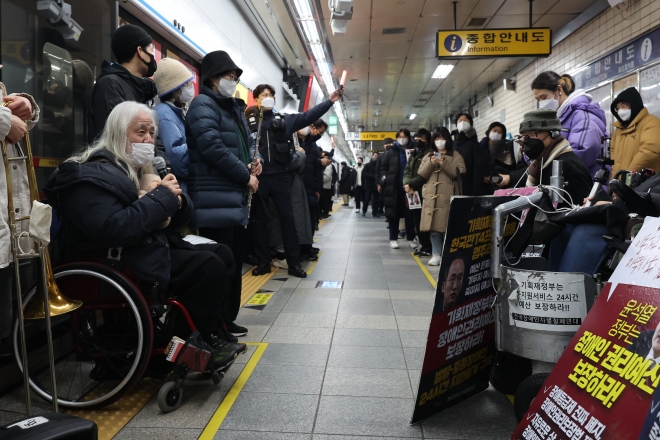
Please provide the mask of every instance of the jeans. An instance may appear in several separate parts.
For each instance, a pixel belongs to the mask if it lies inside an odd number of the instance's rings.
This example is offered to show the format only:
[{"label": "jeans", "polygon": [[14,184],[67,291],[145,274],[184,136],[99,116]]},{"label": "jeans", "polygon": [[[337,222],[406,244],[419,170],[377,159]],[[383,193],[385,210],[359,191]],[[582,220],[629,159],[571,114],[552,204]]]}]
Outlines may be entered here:
[{"label": "jeans", "polygon": [[444,238],[444,233],[432,231],[430,233],[430,237],[432,248],[432,255],[442,255],[442,250]]},{"label": "jeans", "polygon": [[413,219],[419,241],[422,250],[426,252],[430,252],[432,247],[430,237],[428,231],[421,231],[420,229],[422,213],[422,209],[416,209],[412,210],[409,210]]}]

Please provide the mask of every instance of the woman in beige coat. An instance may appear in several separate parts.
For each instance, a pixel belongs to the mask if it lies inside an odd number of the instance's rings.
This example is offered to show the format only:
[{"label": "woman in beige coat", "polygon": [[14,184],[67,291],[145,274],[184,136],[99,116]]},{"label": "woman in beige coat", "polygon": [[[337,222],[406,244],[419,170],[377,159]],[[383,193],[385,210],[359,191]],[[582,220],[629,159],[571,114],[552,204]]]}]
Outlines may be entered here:
[{"label": "woman in beige coat", "polygon": [[458,195],[458,188],[456,184],[457,173],[465,173],[466,169],[463,157],[458,152],[453,150],[451,136],[446,127],[440,127],[434,134],[430,153],[422,161],[419,167],[418,175],[427,180],[422,190],[423,199],[420,231],[430,231],[432,246],[432,257],[429,262],[428,266],[436,266],[440,264],[443,241],[448,219],[450,198],[454,195]]}]

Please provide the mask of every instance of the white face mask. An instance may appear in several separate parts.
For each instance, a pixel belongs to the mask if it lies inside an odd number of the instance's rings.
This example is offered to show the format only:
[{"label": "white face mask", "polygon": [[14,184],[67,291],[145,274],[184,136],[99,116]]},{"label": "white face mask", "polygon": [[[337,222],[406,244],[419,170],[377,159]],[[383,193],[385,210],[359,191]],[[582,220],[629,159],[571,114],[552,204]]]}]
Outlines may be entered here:
[{"label": "white face mask", "polygon": [[495,142],[502,139],[502,135],[499,133],[492,131],[489,134],[489,139],[494,142]]},{"label": "white face mask", "polygon": [[460,134],[460,132],[462,132],[466,131],[471,126],[469,122],[465,121],[461,121],[457,124],[457,128]]},{"label": "white face mask", "polygon": [[630,120],[632,111],[629,109],[621,108],[623,109],[618,110],[617,113],[619,117],[620,117],[622,121],[626,122]]},{"label": "white face mask", "polygon": [[218,90],[220,94],[226,97],[233,97],[238,83],[233,81],[231,81],[221,78],[217,85]]},{"label": "white face mask", "polygon": [[438,139],[434,141],[436,148],[440,150],[444,150],[445,149],[446,141],[443,139]]},{"label": "white face mask", "polygon": [[398,139],[398,143],[403,147],[405,147],[408,143],[408,138],[403,137],[405,138],[400,138]]},{"label": "white face mask", "polygon": [[[304,137],[306,137],[310,132],[311,131],[309,126],[307,127],[305,127],[299,130],[298,133],[302,135]],[[263,106],[263,102],[262,100],[262,104]],[[268,99],[267,97],[266,99]]]},{"label": "white face mask", "polygon": [[275,101],[273,97],[266,97],[261,100],[261,105],[265,110],[269,110],[274,108],[275,104]]},{"label": "white face mask", "polygon": [[180,101],[183,103],[187,103],[191,101],[193,99],[195,90],[194,89],[194,85],[191,84],[184,86],[180,89],[182,90],[180,97]]},{"label": "white face mask", "polygon": [[559,103],[557,99],[551,98],[539,102],[539,108],[542,109],[554,110],[556,111],[559,107]]},{"label": "white face mask", "polygon": [[153,162],[154,156],[154,144],[150,143],[130,143],[132,147],[132,152],[128,156],[131,161],[131,165],[136,168],[143,167]]}]

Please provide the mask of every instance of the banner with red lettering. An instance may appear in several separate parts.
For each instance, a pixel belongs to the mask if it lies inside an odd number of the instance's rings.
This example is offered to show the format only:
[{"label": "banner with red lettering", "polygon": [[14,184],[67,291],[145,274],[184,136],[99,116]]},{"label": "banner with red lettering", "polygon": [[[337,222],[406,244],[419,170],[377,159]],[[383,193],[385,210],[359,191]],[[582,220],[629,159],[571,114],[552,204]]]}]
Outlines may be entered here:
[{"label": "banner with red lettering", "polygon": [[643,226],[559,360],[511,438],[516,439],[571,439],[594,440],[637,439],[660,439],[660,423],[658,416],[660,397],[656,391],[660,382],[660,314],[657,310],[660,303],[660,218],[647,218]]},{"label": "banner with red lettering", "polygon": [[[451,199],[448,223],[435,298],[435,302],[415,407],[411,423],[415,423],[488,388],[490,371],[495,351],[494,339],[495,333],[493,304],[495,297],[490,274],[492,210],[500,204],[515,199],[507,196],[455,197]],[[512,219],[505,227],[505,236],[511,236],[517,228],[517,221]]]}]

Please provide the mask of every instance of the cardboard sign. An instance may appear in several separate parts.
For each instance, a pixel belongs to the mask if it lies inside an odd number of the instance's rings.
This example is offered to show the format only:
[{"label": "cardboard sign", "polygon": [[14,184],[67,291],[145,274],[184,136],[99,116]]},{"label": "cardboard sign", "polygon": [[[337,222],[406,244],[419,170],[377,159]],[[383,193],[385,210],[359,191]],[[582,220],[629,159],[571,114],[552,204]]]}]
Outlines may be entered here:
[{"label": "cardboard sign", "polygon": [[551,30],[547,28],[511,28],[507,29],[464,30],[441,30],[437,32],[436,40],[437,58],[456,58],[461,59],[526,56],[545,57],[551,55]]},{"label": "cardboard sign", "polygon": [[657,391],[660,380],[660,314],[657,310],[660,305],[660,219],[648,218],[577,332],[564,352],[511,438],[516,439],[581,439],[585,440],[652,439],[659,438],[660,428],[658,417],[660,398]]},{"label": "cardboard sign", "polygon": [[[414,412],[410,423],[415,423],[488,388],[490,372],[495,350],[494,339],[495,333],[493,304],[495,296],[490,275],[492,209],[500,204],[512,200],[514,197],[455,197],[451,199],[448,223],[436,292],[433,314],[429,330],[426,349]],[[513,235],[518,223],[510,219],[505,231],[505,236]]]}]

